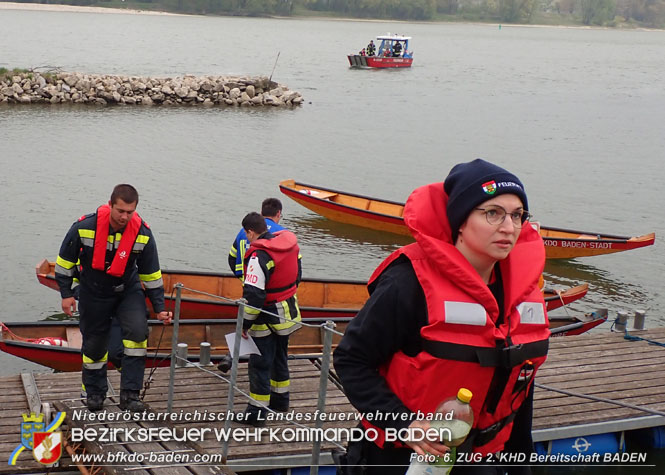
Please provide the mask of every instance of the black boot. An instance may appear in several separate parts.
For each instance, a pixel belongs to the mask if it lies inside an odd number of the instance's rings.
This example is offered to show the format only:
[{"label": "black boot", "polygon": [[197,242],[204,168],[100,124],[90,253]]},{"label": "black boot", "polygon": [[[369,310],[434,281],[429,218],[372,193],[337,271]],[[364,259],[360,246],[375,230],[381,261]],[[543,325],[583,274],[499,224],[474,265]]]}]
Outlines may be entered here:
[{"label": "black boot", "polygon": [[120,395],[119,409],[123,410],[127,410],[131,412],[142,412],[146,411],[147,407],[139,398],[139,391],[125,390],[121,390]]},{"label": "black boot", "polygon": [[289,393],[271,393],[270,397],[269,408],[277,412],[287,412],[289,408]]},{"label": "black boot", "polygon": [[250,425],[256,427],[264,427],[266,424],[266,414],[267,412],[265,408],[260,408],[249,404],[243,415],[238,417],[237,421],[242,424]]},{"label": "black boot", "polygon": [[89,411],[96,412],[102,410],[105,398],[105,396],[100,394],[88,394],[86,399],[86,403]]},{"label": "black boot", "polygon": [[228,355],[223,355],[220,361],[220,362],[217,367],[222,373],[227,373],[232,367],[233,361],[232,357]]}]

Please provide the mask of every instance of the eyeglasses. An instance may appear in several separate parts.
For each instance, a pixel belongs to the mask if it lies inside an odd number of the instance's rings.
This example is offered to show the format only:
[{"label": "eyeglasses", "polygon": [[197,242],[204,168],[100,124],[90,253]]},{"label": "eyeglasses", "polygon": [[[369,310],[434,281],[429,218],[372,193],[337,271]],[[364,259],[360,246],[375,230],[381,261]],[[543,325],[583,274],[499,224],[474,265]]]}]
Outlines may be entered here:
[{"label": "eyeglasses", "polygon": [[506,216],[510,216],[512,223],[515,228],[522,228],[524,222],[528,221],[532,217],[527,210],[520,210],[509,213],[502,207],[496,206],[498,207],[484,208],[474,208],[484,212],[487,222],[492,225],[500,225],[506,220]]}]

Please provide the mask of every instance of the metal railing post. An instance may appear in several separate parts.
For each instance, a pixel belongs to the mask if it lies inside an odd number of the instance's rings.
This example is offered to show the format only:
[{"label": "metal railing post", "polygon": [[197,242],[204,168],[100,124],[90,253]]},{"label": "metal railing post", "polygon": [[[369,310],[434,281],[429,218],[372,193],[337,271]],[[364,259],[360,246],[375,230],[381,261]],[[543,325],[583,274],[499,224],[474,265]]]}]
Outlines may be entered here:
[{"label": "metal railing post", "polygon": [[[231,414],[233,410],[234,389],[236,385],[237,379],[242,329],[242,326],[244,317],[246,300],[242,298],[238,300],[238,311],[236,325],[235,340],[232,357],[232,362],[229,389],[227,399],[227,415]],[[223,463],[226,463],[228,452],[228,440],[223,440],[222,451]],[[229,433],[231,425],[231,417],[226,417],[224,425],[225,433]]]},{"label": "metal railing post", "polygon": [[175,368],[176,364],[176,354],[178,338],[179,324],[181,301],[181,295],[183,284],[177,282],[174,287],[176,291],[176,297],[174,313],[171,353],[169,385],[167,410],[170,414],[172,410],[174,391]]},{"label": "metal railing post", "polygon": [[[331,330],[335,328],[334,322],[327,320],[323,327],[324,332],[323,337],[323,344],[321,368],[319,392],[317,406],[317,412],[318,416],[315,421],[315,433],[319,433],[323,423],[323,414],[325,409],[325,405],[332,347],[332,340],[333,334]],[[313,443],[311,464],[310,465],[310,475],[318,475],[318,469],[321,444],[321,440],[315,440]]]}]

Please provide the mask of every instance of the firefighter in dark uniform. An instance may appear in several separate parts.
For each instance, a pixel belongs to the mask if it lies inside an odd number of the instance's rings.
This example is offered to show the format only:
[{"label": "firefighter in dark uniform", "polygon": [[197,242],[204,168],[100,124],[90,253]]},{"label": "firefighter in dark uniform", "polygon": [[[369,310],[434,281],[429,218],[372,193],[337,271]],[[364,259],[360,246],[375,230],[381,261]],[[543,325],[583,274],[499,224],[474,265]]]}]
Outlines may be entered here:
[{"label": "firefighter in dark uniform", "polygon": [[259,213],[250,213],[243,219],[242,224],[251,245],[247,253],[245,263],[245,277],[243,296],[251,306],[280,316],[281,318],[250,308],[246,308],[243,324],[243,337],[247,339],[247,334],[251,335],[262,355],[251,354],[249,360],[250,399],[243,422],[257,426],[265,425],[266,406],[275,411],[287,411],[289,407],[289,390],[290,386],[287,356],[289,335],[300,328],[301,316],[297,301],[296,290],[301,278],[301,264],[296,236],[288,230],[279,231],[273,234],[267,230],[265,219]]},{"label": "firefighter in dark uniform", "polygon": [[[245,256],[248,249],[249,245],[245,231],[241,228],[236,237],[231,247],[228,257],[229,267],[235,275],[244,281],[244,276],[243,272]],[[261,214],[265,219],[268,230],[273,233],[284,229],[279,223],[282,217],[282,204],[280,200],[276,198],[266,198],[262,203]]]},{"label": "firefighter in dark uniform", "polygon": [[95,213],[85,215],[72,225],[61,246],[55,268],[55,276],[60,288],[63,311],[70,316],[77,309],[72,285],[75,275],[79,272],[80,327],[82,336],[82,383],[87,395],[88,410],[97,411],[102,409],[107,390],[107,372],[109,337],[112,318],[117,318],[122,329],[123,356],[121,378],[120,409],[135,412],[145,411],[145,405],[139,400],[139,393],[142,388],[148,336],[147,313],[145,298],[147,294],[158,318],[166,323],[170,322],[170,312],[164,311],[164,289],[155,241],[150,229],[135,211],[138,204],[138,193],[132,185],[120,184],[115,187],[108,204],[100,206]]},{"label": "firefighter in dark uniform", "polygon": [[394,43],[393,50],[393,57],[397,57],[401,56],[402,48],[402,44],[398,41]]},{"label": "firefighter in dark uniform", "polygon": [[376,48],[374,43],[373,40],[370,40],[370,42],[367,46],[366,51],[367,56],[374,56],[376,53]]}]

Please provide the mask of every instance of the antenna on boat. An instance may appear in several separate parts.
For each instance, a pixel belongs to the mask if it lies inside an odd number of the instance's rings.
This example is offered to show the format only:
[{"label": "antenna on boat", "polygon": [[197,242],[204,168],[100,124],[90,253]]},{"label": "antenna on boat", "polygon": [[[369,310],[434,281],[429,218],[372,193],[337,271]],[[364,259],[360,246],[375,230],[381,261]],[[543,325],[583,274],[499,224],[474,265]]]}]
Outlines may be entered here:
[{"label": "antenna on boat", "polygon": [[269,78],[269,83],[270,83],[276,67],[277,62],[279,58],[281,52],[278,52],[275,63],[273,69]]}]

